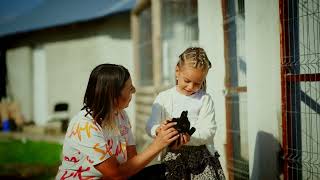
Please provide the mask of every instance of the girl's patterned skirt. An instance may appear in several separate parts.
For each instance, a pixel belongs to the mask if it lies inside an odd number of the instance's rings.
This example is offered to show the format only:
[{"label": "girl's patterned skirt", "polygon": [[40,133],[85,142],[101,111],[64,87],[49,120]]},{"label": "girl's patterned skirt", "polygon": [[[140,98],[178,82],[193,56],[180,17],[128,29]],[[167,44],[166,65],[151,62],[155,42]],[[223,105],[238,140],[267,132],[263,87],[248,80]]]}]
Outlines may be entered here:
[{"label": "girl's patterned skirt", "polygon": [[167,180],[182,180],[180,179],[187,180],[191,179],[194,180],[225,180],[224,172],[218,159],[219,155],[217,151],[213,157],[204,144],[200,146],[184,146],[177,150],[172,150],[168,149],[168,150],[164,156],[162,163],[166,165],[166,171],[165,175]]}]

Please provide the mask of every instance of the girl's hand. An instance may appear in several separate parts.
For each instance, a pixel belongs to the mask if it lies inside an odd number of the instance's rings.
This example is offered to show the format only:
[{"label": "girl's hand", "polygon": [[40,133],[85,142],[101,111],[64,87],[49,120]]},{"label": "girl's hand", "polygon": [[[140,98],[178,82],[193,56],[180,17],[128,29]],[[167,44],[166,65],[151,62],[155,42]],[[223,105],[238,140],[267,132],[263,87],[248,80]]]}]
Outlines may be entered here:
[{"label": "girl's hand", "polygon": [[182,141],[180,141],[182,145],[183,145],[187,144],[190,140],[190,135],[187,133],[183,133],[182,136]]},{"label": "girl's hand", "polygon": [[155,143],[160,146],[161,150],[162,149],[167,146],[172,142],[176,140],[179,136],[178,131],[174,128],[172,126],[176,125],[176,122],[164,121],[166,122],[162,123],[158,129],[158,131],[157,135],[154,140],[154,144]]},{"label": "girl's hand", "polygon": [[182,147],[180,146],[187,144],[190,140],[190,135],[186,133],[181,133],[180,132],[179,137],[180,138],[178,142],[177,140],[175,144],[174,142],[174,144],[171,148],[175,150],[179,149],[180,148]]}]

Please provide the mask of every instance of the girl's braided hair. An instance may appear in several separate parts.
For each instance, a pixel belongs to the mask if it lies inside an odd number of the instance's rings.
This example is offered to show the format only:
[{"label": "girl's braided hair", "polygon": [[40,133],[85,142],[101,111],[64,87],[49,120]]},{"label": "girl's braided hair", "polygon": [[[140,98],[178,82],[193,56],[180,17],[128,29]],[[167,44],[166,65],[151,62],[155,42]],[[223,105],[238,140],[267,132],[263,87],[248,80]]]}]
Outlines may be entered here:
[{"label": "girl's braided hair", "polygon": [[[207,56],[206,53],[203,48],[197,47],[188,47],[180,56],[179,54],[179,59],[177,65],[179,67],[183,67],[184,65],[188,65],[195,68],[205,70],[203,71],[208,71],[212,66],[210,61]],[[206,79],[205,79],[202,84],[201,89],[204,89],[202,90],[206,91]]]}]

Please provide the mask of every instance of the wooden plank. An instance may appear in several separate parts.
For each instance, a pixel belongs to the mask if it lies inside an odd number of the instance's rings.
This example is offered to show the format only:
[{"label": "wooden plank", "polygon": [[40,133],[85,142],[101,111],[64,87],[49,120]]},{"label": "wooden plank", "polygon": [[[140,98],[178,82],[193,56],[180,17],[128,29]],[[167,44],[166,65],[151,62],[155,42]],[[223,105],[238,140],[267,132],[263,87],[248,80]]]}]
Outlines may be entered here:
[{"label": "wooden plank", "polygon": [[145,114],[138,113],[137,112],[136,117],[137,122],[144,123],[146,123],[148,119],[150,116]]},{"label": "wooden plank", "polygon": [[152,109],[151,105],[149,105],[137,104],[136,107],[136,111],[137,113],[141,113],[146,115],[150,115],[151,113],[151,109]]},{"label": "wooden plank", "polygon": [[154,95],[156,92],[156,87],[154,86],[146,86],[140,87],[142,86],[137,86],[136,89],[136,93],[139,94],[145,94]]},{"label": "wooden plank", "polygon": [[153,104],[155,98],[152,96],[136,96],[136,99],[135,100],[137,104],[143,104],[152,105],[152,102]]},{"label": "wooden plank", "polygon": [[162,49],[161,30],[161,1],[159,0],[153,0],[151,5],[152,21],[152,44],[153,64],[153,82],[156,87],[161,85],[162,81]]},{"label": "wooden plank", "polygon": [[133,81],[139,84],[140,79],[141,79],[140,75],[141,69],[140,71],[139,50],[138,46],[139,40],[139,20],[137,15],[133,13],[131,15],[131,30],[132,34],[133,48],[133,52],[134,70],[134,76],[132,76]]},{"label": "wooden plank", "polygon": [[141,11],[143,11],[146,7],[150,6],[151,2],[151,0],[140,0],[135,4],[137,5],[133,8],[132,13],[137,14],[141,13]]}]

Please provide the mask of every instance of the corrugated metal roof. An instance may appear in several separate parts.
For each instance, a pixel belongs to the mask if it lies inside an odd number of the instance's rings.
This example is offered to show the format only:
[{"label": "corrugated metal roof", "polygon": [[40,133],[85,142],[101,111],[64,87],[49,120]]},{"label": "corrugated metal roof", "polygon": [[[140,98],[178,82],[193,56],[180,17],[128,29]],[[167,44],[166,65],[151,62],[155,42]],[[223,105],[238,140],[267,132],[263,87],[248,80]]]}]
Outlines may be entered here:
[{"label": "corrugated metal roof", "polygon": [[26,1],[22,0],[1,0],[0,3],[0,37],[26,32],[64,25],[78,22],[82,22],[108,16],[117,13],[131,10],[135,4],[135,0],[30,0]]}]

